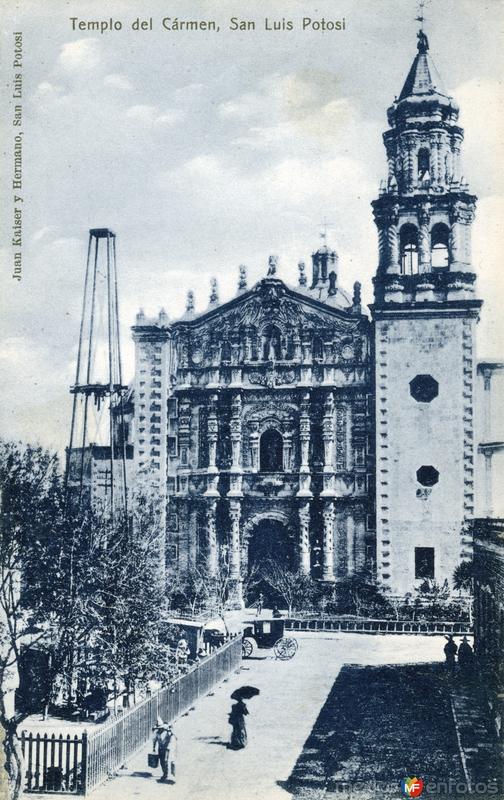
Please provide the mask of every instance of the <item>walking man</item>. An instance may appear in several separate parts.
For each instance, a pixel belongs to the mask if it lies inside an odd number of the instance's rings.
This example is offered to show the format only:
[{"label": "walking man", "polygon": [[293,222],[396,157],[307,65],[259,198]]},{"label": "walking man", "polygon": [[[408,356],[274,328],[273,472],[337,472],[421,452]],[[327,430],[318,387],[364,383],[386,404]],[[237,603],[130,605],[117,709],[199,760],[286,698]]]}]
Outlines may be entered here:
[{"label": "walking man", "polygon": [[263,593],[260,593],[258,598],[257,605],[257,609],[256,616],[259,617],[261,616],[264,601],[264,597]]},{"label": "walking man", "polygon": [[458,649],[451,633],[448,637],[444,637],[448,640],[445,646],[444,645],[445,661],[446,665],[449,670],[453,672],[455,668],[455,657]]},{"label": "walking man", "polygon": [[160,765],[162,770],[162,776],[159,782],[166,782],[170,779],[172,783],[175,783],[176,738],[171,725],[166,725],[160,717],[158,716],[154,730],[153,747],[153,752],[158,752]]},{"label": "walking man", "polygon": [[458,662],[462,672],[465,677],[470,677],[472,672],[474,655],[473,650],[465,635],[458,649]]}]

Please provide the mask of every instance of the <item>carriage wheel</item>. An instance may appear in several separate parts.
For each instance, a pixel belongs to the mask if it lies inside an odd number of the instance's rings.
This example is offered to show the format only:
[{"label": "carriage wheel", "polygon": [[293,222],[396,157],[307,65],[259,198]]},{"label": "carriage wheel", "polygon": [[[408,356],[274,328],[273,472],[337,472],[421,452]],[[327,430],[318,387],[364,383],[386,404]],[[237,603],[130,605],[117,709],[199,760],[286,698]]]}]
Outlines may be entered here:
[{"label": "carriage wheel", "polygon": [[281,660],[289,660],[296,654],[298,647],[297,639],[287,637],[283,637],[276,642],[274,646],[274,651],[277,658]]},{"label": "carriage wheel", "polygon": [[244,638],[242,641],[242,657],[244,658],[248,657],[252,654],[253,648],[253,644],[250,638]]}]

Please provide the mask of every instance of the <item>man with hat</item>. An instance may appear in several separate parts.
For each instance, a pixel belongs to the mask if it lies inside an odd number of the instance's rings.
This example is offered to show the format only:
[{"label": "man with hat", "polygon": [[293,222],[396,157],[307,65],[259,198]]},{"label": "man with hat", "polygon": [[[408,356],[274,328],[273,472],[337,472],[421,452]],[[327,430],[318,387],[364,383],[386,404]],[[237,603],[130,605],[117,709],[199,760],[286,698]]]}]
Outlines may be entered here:
[{"label": "man with hat", "polygon": [[167,782],[170,776],[172,782],[175,783],[175,758],[176,738],[172,726],[163,722],[162,718],[158,716],[156,721],[156,725],[153,729],[154,733],[153,744],[153,752],[158,752],[160,765],[162,770],[161,782]]}]

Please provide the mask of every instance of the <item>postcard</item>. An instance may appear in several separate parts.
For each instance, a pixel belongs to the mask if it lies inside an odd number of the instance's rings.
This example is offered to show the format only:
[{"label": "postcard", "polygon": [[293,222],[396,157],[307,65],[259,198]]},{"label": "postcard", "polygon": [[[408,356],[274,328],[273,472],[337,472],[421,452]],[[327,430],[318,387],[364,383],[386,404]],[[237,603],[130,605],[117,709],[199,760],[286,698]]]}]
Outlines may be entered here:
[{"label": "postcard", "polygon": [[503,797],[504,646],[504,344],[502,256],[504,241],[504,5],[502,0],[174,0],[45,0],[2,0],[1,202],[0,641],[0,793],[9,798],[69,795],[111,799],[298,800]]}]

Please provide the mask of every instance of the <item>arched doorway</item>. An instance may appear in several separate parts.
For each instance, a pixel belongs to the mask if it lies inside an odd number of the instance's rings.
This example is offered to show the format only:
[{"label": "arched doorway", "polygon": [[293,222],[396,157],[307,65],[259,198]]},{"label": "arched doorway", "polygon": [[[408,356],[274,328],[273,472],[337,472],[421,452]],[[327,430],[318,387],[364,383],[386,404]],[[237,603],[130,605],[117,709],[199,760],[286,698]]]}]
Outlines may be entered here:
[{"label": "arched doorway", "polygon": [[248,573],[252,578],[248,599],[249,603],[258,596],[260,592],[264,595],[266,606],[270,608],[277,604],[281,606],[283,602],[280,596],[262,576],[268,572],[268,567],[272,562],[281,568],[292,572],[296,570],[296,555],[293,540],[285,523],[277,519],[271,518],[262,518],[252,528],[248,542]]}]

